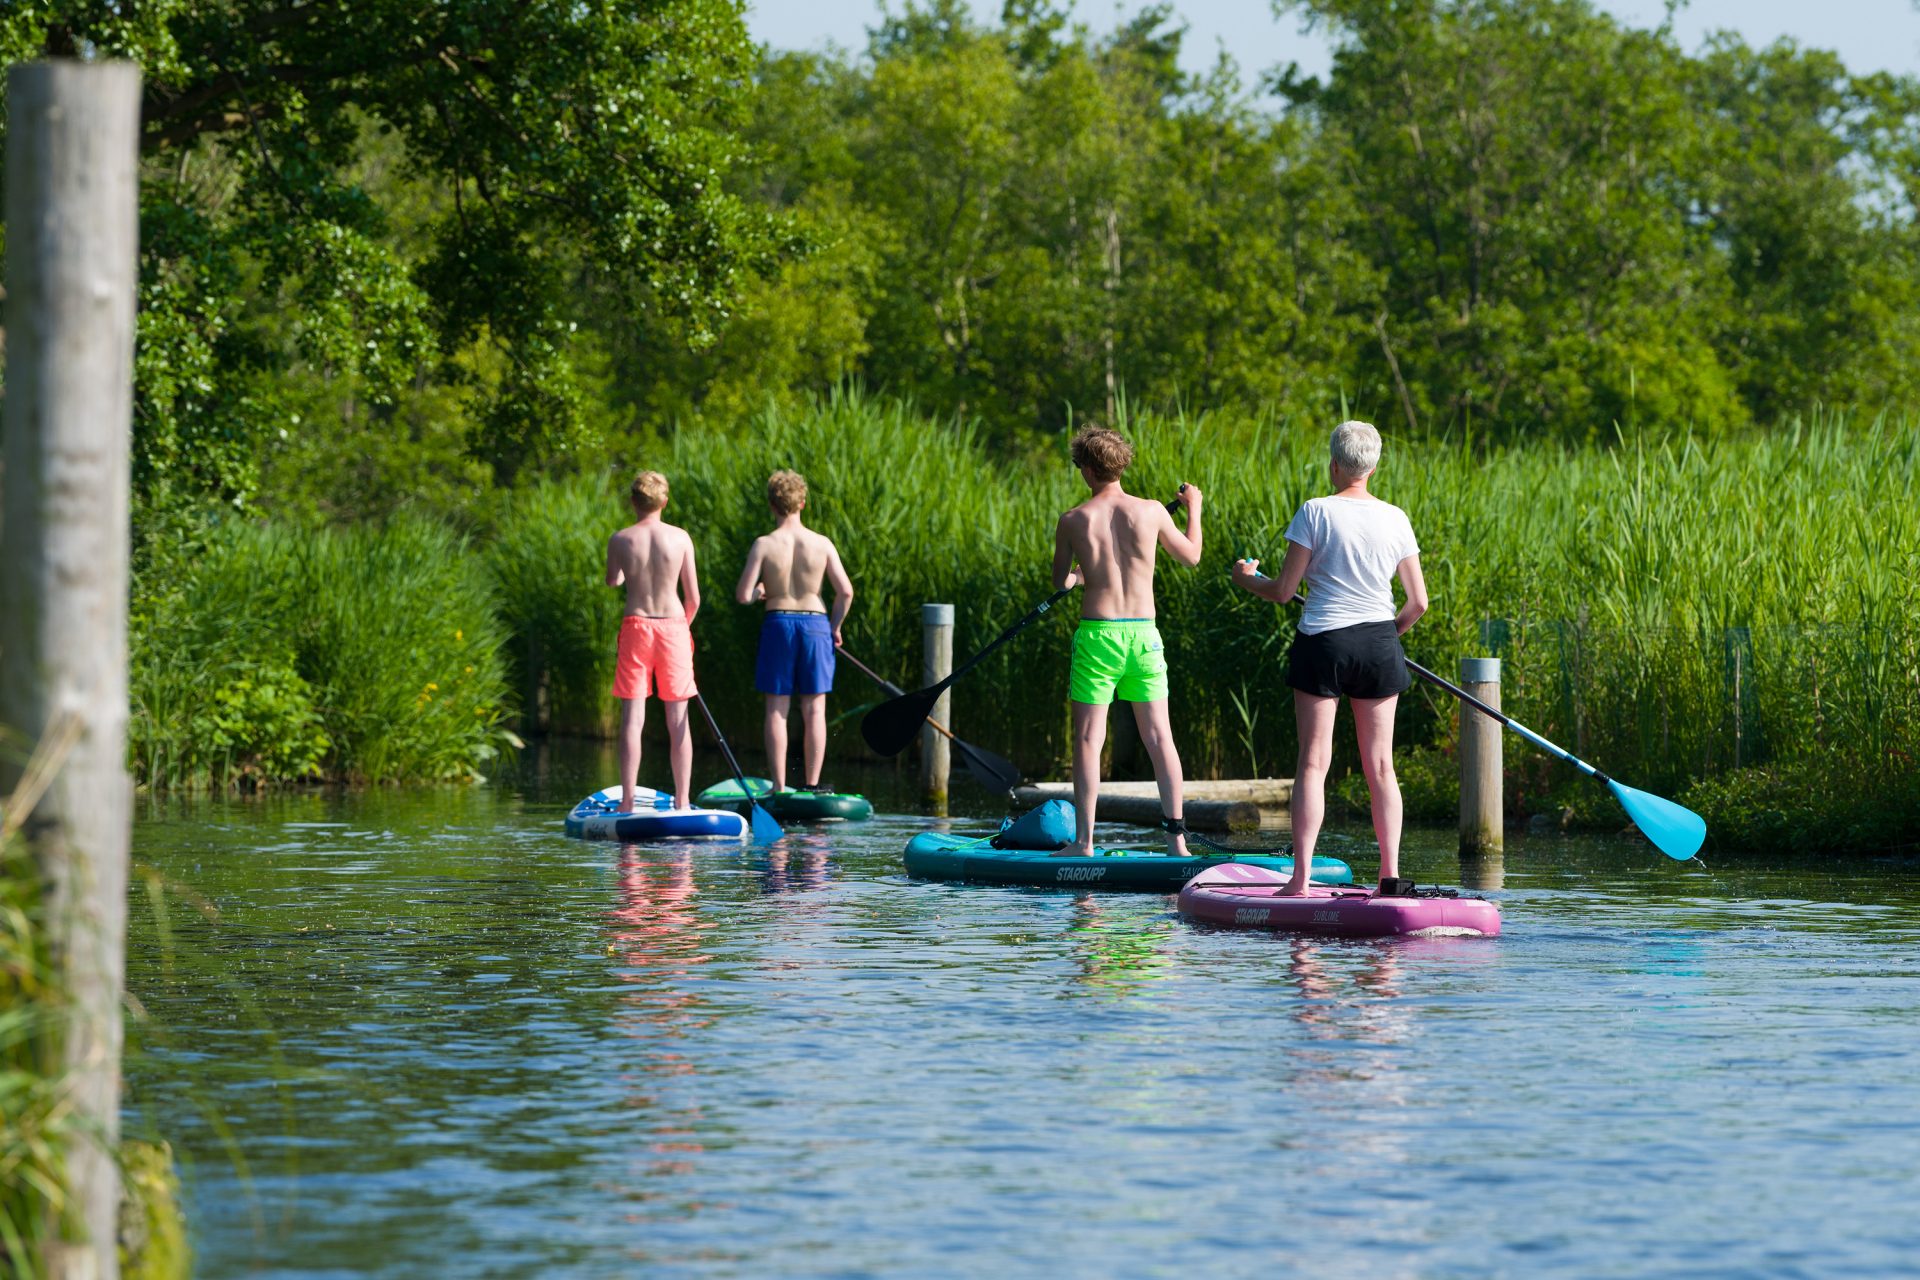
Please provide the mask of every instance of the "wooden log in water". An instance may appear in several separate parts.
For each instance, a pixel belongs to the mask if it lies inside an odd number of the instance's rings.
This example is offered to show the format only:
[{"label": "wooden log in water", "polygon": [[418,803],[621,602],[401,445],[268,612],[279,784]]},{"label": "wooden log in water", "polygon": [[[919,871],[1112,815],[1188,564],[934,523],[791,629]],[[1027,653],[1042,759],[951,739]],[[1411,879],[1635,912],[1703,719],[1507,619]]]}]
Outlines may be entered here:
[{"label": "wooden log in water", "polygon": [[[1277,823],[1290,810],[1292,779],[1187,781],[1183,793],[1184,816],[1190,829],[1214,831],[1250,830]],[[1155,782],[1102,782],[1096,809],[1096,820],[1157,826],[1162,815]],[[1015,792],[1016,806],[1026,809],[1051,799],[1073,800],[1071,783],[1046,783],[1018,788]]]}]

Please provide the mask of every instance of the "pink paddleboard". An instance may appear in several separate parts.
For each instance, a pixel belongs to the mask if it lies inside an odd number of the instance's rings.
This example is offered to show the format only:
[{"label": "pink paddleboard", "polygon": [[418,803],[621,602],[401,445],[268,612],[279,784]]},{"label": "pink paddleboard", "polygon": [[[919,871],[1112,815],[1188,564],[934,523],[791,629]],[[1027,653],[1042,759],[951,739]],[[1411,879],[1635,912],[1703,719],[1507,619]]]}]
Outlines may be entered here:
[{"label": "pink paddleboard", "polygon": [[1277,890],[1288,878],[1266,867],[1228,861],[1201,871],[1182,888],[1177,901],[1180,914],[1198,922],[1229,928],[1252,928],[1353,937],[1407,936],[1497,936],[1500,931],[1500,916],[1493,902],[1473,897],[1386,897],[1364,887],[1312,885],[1305,896],[1280,896]]}]

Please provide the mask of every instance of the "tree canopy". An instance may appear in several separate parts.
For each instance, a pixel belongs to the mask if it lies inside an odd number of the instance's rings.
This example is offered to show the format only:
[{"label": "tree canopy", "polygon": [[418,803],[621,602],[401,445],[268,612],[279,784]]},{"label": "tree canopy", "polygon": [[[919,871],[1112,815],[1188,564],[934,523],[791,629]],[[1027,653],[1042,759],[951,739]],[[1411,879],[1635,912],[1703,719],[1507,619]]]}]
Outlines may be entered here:
[{"label": "tree canopy", "polygon": [[253,492],[263,442],[318,431],[332,452],[364,432],[436,437],[449,457],[479,460],[501,481],[591,447],[603,422],[578,333],[586,287],[679,323],[689,344],[706,345],[726,322],[746,281],[773,261],[781,239],[768,212],[727,189],[756,58],[733,0],[650,0],[583,4],[568,0],[341,0],[323,5],[292,0],[28,0],[0,16],[0,47],[10,60],[36,54],[132,57],[143,64],[143,252],[135,471],[144,496],[164,506],[171,494],[245,501]]},{"label": "tree canopy", "polygon": [[1398,429],[1493,439],[1605,437],[1617,423],[1760,430],[1811,405],[1911,406],[1920,374],[1920,85],[1911,77],[1851,74],[1835,55],[1783,42],[1757,50],[1725,34],[1694,50],[1570,0],[1279,0],[1332,34],[1336,55],[1324,82],[1222,59],[1202,77],[1180,71],[1181,25],[1162,3],[1097,36],[1049,0],[1009,0],[989,23],[955,0],[911,2],[881,11],[863,51],[821,55],[754,49],[733,0],[570,1],[25,0],[0,15],[0,54],[127,54],[146,64],[144,238],[137,442],[143,509],[252,500],[322,518],[425,502],[447,510],[524,476],[591,465],[685,423],[729,430],[765,404],[821,394],[850,381],[980,425],[1003,449],[1033,448],[1076,416],[1133,404],[1254,407],[1321,417],[1342,406]]}]

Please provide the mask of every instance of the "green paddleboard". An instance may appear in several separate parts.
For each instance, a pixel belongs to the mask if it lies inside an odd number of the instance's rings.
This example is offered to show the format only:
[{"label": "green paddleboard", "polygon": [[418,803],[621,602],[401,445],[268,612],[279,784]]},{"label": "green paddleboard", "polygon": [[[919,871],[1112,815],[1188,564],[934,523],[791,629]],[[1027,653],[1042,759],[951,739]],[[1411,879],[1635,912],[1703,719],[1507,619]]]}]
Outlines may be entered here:
[{"label": "green paddleboard", "polygon": [[[760,803],[776,820],[802,822],[868,819],[872,814],[872,806],[862,795],[846,793],[820,793],[789,790],[775,793],[771,780],[751,777],[746,779],[752,798]],[[727,779],[701,792],[696,802],[701,808],[743,804],[747,797],[736,780]]]},{"label": "green paddleboard", "polygon": [[[1203,869],[1228,861],[1246,862],[1291,875],[1292,858],[1245,854],[1236,856],[1204,850],[1194,857],[1173,857],[1160,850],[1105,850],[1098,857],[1057,857],[1043,851],[1001,850],[990,845],[991,836],[967,837],[937,832],[921,832],[909,841],[904,854],[907,873],[917,878],[1013,885],[1055,886],[1097,890],[1175,892]],[[1315,856],[1312,880],[1324,884],[1351,884],[1352,870],[1339,859]]]}]

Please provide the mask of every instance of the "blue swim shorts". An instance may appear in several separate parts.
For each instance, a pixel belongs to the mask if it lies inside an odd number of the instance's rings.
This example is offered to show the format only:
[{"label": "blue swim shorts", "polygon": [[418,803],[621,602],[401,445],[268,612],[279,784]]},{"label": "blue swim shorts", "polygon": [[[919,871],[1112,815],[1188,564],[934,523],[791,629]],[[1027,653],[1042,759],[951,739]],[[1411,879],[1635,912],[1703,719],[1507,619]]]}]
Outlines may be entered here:
[{"label": "blue swim shorts", "polygon": [[766,615],[761,632],[755,676],[755,687],[765,695],[826,694],[832,690],[835,667],[835,654],[831,626],[825,613],[772,611]]}]

